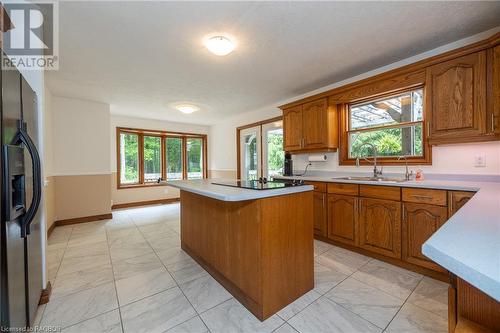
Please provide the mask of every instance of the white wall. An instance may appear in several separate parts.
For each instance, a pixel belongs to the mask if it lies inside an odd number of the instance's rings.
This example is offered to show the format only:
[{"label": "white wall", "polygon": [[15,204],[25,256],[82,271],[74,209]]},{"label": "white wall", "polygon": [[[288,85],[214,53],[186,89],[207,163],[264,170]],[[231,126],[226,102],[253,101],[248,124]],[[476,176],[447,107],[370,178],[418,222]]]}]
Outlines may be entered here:
[{"label": "white wall", "polygon": [[[356,76],[327,86],[308,93],[282,100],[261,109],[238,115],[212,126],[210,132],[209,150],[211,155],[210,170],[229,170],[233,171],[237,170],[236,147],[236,127],[281,115],[278,106],[309,96],[370,77],[439,54],[482,40],[500,31],[500,27],[494,29],[457,41],[406,59]],[[500,142],[442,146],[433,147],[433,162],[431,166],[422,167],[424,171],[433,173],[474,174],[500,174]],[[338,162],[338,153],[328,153],[328,162],[322,163],[314,163],[309,170],[336,171],[354,171],[363,172],[370,171],[370,167],[355,168],[351,167],[339,167]],[[294,160],[294,169],[301,170],[307,165],[307,155],[295,155]],[[486,168],[474,168],[473,163],[474,157],[480,154],[486,155]],[[388,171],[401,172],[402,168],[398,167],[386,167]]]},{"label": "white wall", "polygon": [[110,113],[108,104],[64,97],[52,96],[53,160],[52,176],[70,175],[109,174],[111,170],[110,165],[109,145],[110,133]]},{"label": "white wall", "polygon": [[[178,132],[198,134],[208,134],[210,130],[208,126],[163,121],[139,118],[115,115],[112,115],[110,125],[110,149],[109,153],[111,154],[111,168],[112,172],[117,172],[116,149],[116,128],[121,127],[154,130]],[[210,137],[208,139],[210,142]],[[210,160],[210,153],[209,158]]]}]

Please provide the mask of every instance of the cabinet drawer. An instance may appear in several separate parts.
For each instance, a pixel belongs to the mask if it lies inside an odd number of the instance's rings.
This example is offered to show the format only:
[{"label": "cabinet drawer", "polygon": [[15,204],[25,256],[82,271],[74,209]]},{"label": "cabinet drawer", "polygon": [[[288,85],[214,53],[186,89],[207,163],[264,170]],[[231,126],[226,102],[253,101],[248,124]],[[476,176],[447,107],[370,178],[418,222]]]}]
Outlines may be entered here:
[{"label": "cabinet drawer", "polygon": [[403,201],[408,202],[419,203],[423,203],[442,206],[447,206],[447,191],[443,190],[428,189],[406,188],[402,188],[402,195]]},{"label": "cabinet drawer", "polygon": [[319,192],[327,193],[327,184],[322,182],[310,181],[305,181],[305,184],[314,186],[314,191]]},{"label": "cabinet drawer", "polygon": [[328,193],[340,194],[349,195],[353,195],[357,196],[359,193],[359,185],[355,184],[337,183],[329,183],[327,187],[328,191]]},{"label": "cabinet drawer", "polygon": [[390,200],[399,201],[401,200],[401,191],[400,187],[388,186],[366,185],[360,185],[359,192],[360,192],[360,196],[364,197]]}]

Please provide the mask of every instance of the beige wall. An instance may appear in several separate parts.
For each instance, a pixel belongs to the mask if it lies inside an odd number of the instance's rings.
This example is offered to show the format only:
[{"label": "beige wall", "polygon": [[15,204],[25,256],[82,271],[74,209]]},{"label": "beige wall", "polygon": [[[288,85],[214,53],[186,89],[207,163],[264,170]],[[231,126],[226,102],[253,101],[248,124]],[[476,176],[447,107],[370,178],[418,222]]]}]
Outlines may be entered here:
[{"label": "beige wall", "polygon": [[59,176],[55,177],[55,216],[56,220],[60,220],[107,214],[111,212],[111,174],[101,174],[97,175],[93,175]]},{"label": "beige wall", "polygon": [[47,231],[51,227],[56,220],[55,197],[55,177],[46,177],[45,182],[45,190],[44,205],[46,219],[46,223]]},{"label": "beige wall", "polygon": [[111,212],[111,180],[109,147],[110,133],[110,116],[109,105],[97,102],[57,96],[51,96],[48,91],[47,106],[48,112],[44,120],[44,127],[46,134],[44,144],[46,152],[44,161],[45,189],[45,211],[47,219],[47,226],[53,225],[54,221],[107,214]]},{"label": "beige wall", "polygon": [[162,186],[134,188],[117,189],[117,173],[113,171],[111,179],[111,187],[112,203],[113,205],[120,204],[166,199],[179,198],[179,190],[175,188],[166,186]]}]

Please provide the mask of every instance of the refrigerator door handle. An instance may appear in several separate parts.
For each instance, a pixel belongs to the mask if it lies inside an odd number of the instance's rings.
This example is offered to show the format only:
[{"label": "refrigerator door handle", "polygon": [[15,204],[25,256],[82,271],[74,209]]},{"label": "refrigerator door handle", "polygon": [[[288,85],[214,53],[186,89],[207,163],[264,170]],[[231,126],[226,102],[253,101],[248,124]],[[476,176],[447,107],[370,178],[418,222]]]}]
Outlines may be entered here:
[{"label": "refrigerator door handle", "polygon": [[26,130],[26,123],[19,122],[18,131],[13,140],[13,144],[23,143],[26,147],[30,155],[33,165],[33,198],[31,204],[26,213],[21,219],[21,236],[24,238],[30,234],[30,225],[33,220],[40,205],[42,193],[41,182],[41,164],[39,155],[35,145],[29,136]]}]

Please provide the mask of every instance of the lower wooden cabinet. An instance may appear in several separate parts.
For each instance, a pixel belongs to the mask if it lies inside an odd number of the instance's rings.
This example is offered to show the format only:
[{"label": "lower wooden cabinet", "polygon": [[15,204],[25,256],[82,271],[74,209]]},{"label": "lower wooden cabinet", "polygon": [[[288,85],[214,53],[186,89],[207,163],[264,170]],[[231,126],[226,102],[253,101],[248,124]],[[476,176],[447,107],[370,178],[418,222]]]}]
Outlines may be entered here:
[{"label": "lower wooden cabinet", "polygon": [[360,198],[359,207],[359,247],[394,258],[401,258],[401,202],[388,200],[365,198]]},{"label": "lower wooden cabinet", "polygon": [[327,237],[327,194],[325,193],[315,191],[314,194],[314,234],[320,236]]},{"label": "lower wooden cabinet", "polygon": [[357,234],[358,232],[358,198],[353,196],[340,195],[334,194],[328,194],[328,238],[340,242],[351,245],[358,245],[358,240]]},{"label": "lower wooden cabinet", "polygon": [[402,259],[411,263],[442,272],[447,272],[442,268],[423,255],[421,249],[424,242],[428,239],[446,222],[448,214],[446,207],[425,204],[409,203],[403,203],[403,223],[402,230],[403,244]]},{"label": "lower wooden cabinet", "polygon": [[448,194],[448,217],[451,217],[453,215],[470,200],[475,193],[476,192],[454,191],[449,191]]}]

